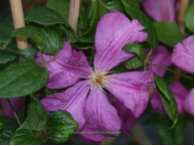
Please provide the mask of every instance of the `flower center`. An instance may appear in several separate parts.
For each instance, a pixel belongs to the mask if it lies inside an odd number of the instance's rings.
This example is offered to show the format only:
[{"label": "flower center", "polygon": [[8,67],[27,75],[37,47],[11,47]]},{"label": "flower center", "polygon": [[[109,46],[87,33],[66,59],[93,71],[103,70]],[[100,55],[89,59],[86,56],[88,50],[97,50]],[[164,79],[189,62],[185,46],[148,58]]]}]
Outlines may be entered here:
[{"label": "flower center", "polygon": [[93,73],[90,77],[91,81],[91,85],[96,85],[100,87],[102,87],[105,83],[107,80],[107,76],[106,78],[105,73],[104,73],[96,72],[98,73]]}]

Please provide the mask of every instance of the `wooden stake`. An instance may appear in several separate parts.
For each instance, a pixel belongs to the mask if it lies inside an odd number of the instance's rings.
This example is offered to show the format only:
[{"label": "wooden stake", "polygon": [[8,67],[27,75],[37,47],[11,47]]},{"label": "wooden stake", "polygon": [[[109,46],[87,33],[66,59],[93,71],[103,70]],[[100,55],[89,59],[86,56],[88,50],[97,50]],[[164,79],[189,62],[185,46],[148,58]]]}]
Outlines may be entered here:
[{"label": "wooden stake", "polygon": [[177,15],[177,23],[179,27],[182,34],[185,35],[185,28],[184,17],[186,10],[187,9],[189,4],[189,0],[179,0],[179,7]]},{"label": "wooden stake", "polygon": [[69,18],[68,22],[71,27],[72,27],[76,34],[77,30],[78,20],[79,16],[80,6],[81,0],[71,0],[70,3]]},{"label": "wooden stake", "polygon": [[[10,2],[12,14],[14,24],[14,28],[16,29],[20,28],[25,27],[24,17],[23,13],[23,9],[21,0],[10,0]],[[18,48],[20,49],[24,49],[28,48],[28,45],[27,38],[20,37],[16,37],[17,43]]]},{"label": "wooden stake", "polygon": [[[181,32],[184,37],[185,35],[185,27],[184,18],[186,10],[187,9],[189,4],[189,0],[178,0],[179,4],[179,6],[177,14],[177,24],[180,29]],[[177,81],[179,80],[181,76],[180,75],[182,72],[182,70],[176,66],[174,66],[174,71],[179,73],[177,75],[176,73],[173,77],[173,82]]]}]

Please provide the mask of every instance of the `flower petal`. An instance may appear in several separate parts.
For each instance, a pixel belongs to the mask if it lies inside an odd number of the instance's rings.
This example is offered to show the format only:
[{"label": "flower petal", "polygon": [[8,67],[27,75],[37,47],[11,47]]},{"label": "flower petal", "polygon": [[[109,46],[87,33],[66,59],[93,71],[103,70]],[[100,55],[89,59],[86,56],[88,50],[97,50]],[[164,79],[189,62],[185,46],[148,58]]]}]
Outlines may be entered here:
[{"label": "flower petal", "polygon": [[177,44],[174,48],[171,60],[172,60],[173,63],[182,69],[188,72],[193,73],[194,73],[194,36],[195,35],[191,36],[182,41],[182,42]]},{"label": "flower petal", "polygon": [[127,135],[129,134],[129,130],[131,130],[134,126],[136,122],[136,119],[131,111],[126,107],[118,100],[117,100],[111,104],[113,104],[113,105],[117,110],[119,116],[121,120],[121,129],[123,133]]},{"label": "flower petal", "polygon": [[[2,111],[4,115],[10,118],[13,118],[14,115],[12,110],[7,100],[8,99],[0,99],[0,104],[2,108]],[[20,98],[13,98],[9,99],[13,107],[16,112],[23,108],[23,106],[21,102]]]},{"label": "flower petal", "polygon": [[149,88],[153,83],[154,80],[152,71],[147,71],[143,72],[133,71],[135,72],[130,72],[126,73],[116,74],[108,76],[108,81],[105,87],[109,92],[113,95],[122,103],[128,108],[130,109],[136,118],[137,118],[143,113],[147,106],[149,99],[150,95],[149,94]]},{"label": "flower petal", "polygon": [[184,108],[186,112],[187,112],[193,116],[194,116],[194,88],[192,89],[191,90],[187,95],[184,100],[183,105]]},{"label": "flower petal", "polygon": [[[163,66],[167,67],[171,65],[172,64],[171,59],[171,53],[167,50],[166,46],[162,45],[159,45],[153,52],[151,56],[152,62],[152,63]],[[161,77],[163,77],[165,74],[166,70],[158,67],[152,66],[152,71],[157,74]],[[147,52],[149,52],[149,49],[146,49]]]},{"label": "flower petal", "polygon": [[140,42],[144,42],[147,38],[147,33],[143,32],[139,32],[145,28],[136,20],[131,21],[124,15],[120,12],[116,11],[117,12],[112,12],[107,14],[102,17],[98,24],[96,32],[95,40],[95,44],[96,50],[94,62],[95,66],[95,70],[103,71],[107,71],[111,69],[121,63],[133,57],[135,55],[133,54],[123,50],[122,49],[123,46],[129,43]]},{"label": "flower petal", "polygon": [[170,21],[175,22],[176,12],[176,1],[174,0],[143,0],[145,1],[141,4],[143,4],[143,8],[149,16],[150,16],[156,21]]},{"label": "flower petal", "polygon": [[82,131],[89,132],[93,132],[97,131],[104,132],[108,132],[108,134],[85,134],[83,135],[84,137],[92,140],[99,141],[103,140],[104,138],[108,136],[112,136],[117,135],[112,133],[113,132],[115,132],[119,130],[121,125],[119,117],[118,117],[116,109],[111,105],[107,98],[105,94],[102,90],[97,87],[94,87],[91,91],[89,95],[86,103],[85,112],[86,123]]},{"label": "flower petal", "polygon": [[89,87],[88,82],[84,81],[81,81],[68,89],[64,92],[51,95],[47,96],[47,97],[42,99],[41,102],[48,113],[50,113],[54,111],[63,110],[65,110],[71,113],[75,120],[79,123],[79,128],[77,129],[81,129],[85,123],[84,113],[84,109],[87,95],[89,91]]},{"label": "flower petal", "polygon": [[[178,110],[178,112],[181,116],[184,112],[183,105],[183,101],[186,95],[187,95],[187,91],[184,87],[180,82],[175,82],[171,84],[170,83],[169,87],[172,91],[174,97],[176,101]],[[165,114],[167,114],[164,107],[159,94],[157,90],[152,94],[151,98],[152,97],[150,102],[151,102],[153,109],[154,109],[161,114],[167,115]]]},{"label": "flower petal", "polygon": [[[76,50],[71,50],[71,45],[67,42],[65,42],[65,45],[63,49],[59,51],[59,52],[55,60],[47,64],[46,67],[48,69],[49,73],[49,77],[48,82],[46,86],[47,88],[54,89],[64,88],[68,86],[70,86],[74,84],[80,79],[89,76],[92,71],[91,67],[89,65],[85,56],[80,50],[80,52],[74,51]],[[54,58],[52,57],[54,56],[50,55],[43,54],[44,59],[47,61],[48,61]],[[37,54],[37,62],[42,62],[42,58],[39,52]]]}]

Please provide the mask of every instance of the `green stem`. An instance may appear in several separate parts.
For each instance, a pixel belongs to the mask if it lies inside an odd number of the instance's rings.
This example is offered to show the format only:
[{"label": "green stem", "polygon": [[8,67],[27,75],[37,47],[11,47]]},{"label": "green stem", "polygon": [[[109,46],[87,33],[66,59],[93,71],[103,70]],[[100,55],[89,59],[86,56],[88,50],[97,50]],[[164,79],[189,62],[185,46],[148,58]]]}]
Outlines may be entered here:
[{"label": "green stem", "polygon": [[14,109],[14,108],[11,103],[9,99],[7,99],[8,102],[12,110],[17,121],[19,125],[20,127],[21,125],[21,123]]},{"label": "green stem", "polygon": [[5,48],[5,49],[0,45],[0,50],[5,50],[11,53],[18,55],[22,57],[27,60],[28,58],[22,54],[16,51],[9,48]]},{"label": "green stem", "polygon": [[171,72],[175,74],[178,74],[183,77],[190,80],[194,80],[194,78],[188,76],[183,74],[178,73],[175,71],[171,69],[160,65],[154,64],[150,62],[148,62],[149,64],[155,66],[166,70]]}]

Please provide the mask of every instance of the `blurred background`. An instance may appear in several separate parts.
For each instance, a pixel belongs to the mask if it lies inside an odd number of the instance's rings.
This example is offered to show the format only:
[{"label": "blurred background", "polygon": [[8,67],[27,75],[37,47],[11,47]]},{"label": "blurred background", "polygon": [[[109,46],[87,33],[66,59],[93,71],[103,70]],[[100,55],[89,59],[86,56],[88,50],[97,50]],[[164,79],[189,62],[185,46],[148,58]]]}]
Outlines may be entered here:
[{"label": "blurred background", "polygon": [[[184,140],[184,144],[189,145],[189,144],[193,145],[194,143],[194,126],[193,119],[188,121],[187,125],[184,130],[178,129],[171,132],[164,131],[167,129],[162,130],[164,128],[161,128],[161,134],[160,132],[159,134],[158,126],[152,126],[152,124],[148,124],[148,119],[150,119],[151,121],[151,114],[150,116],[151,110],[150,106],[143,115],[138,121],[135,126],[129,133],[129,135],[127,135],[121,134],[119,137],[115,138],[108,138],[103,141],[102,144],[121,144],[134,145],[138,144],[151,145],[155,145],[162,144],[162,138],[164,137],[163,141],[168,141],[166,142],[172,141],[176,141],[176,143],[179,141]],[[42,6],[46,5],[46,0],[23,0],[23,5],[25,12],[30,13],[34,7],[38,6]],[[0,22],[10,14],[10,9],[9,0],[0,0]],[[81,138],[76,136],[73,140],[75,145],[76,144],[95,144],[95,143],[91,141],[87,141]],[[184,137],[181,137],[181,132],[184,133]],[[159,124],[165,124],[167,123],[163,122]],[[139,0],[139,2],[143,1],[144,0]],[[163,126],[165,127],[169,127],[168,124],[167,126]],[[190,0],[191,3],[194,0]],[[160,133],[161,135],[161,139],[159,135]],[[152,120],[156,120],[154,119],[152,119]],[[153,117],[156,118],[158,117]]]}]

